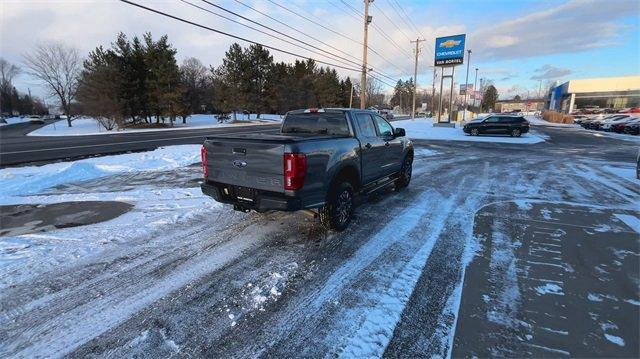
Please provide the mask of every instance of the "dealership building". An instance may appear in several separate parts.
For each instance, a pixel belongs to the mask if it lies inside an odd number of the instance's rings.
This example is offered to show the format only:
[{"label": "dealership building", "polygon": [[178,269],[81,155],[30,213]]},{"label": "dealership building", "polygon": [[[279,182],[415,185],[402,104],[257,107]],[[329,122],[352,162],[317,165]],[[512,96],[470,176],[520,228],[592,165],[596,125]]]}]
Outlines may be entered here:
[{"label": "dealership building", "polygon": [[513,100],[501,100],[496,102],[495,107],[495,112],[501,113],[516,112],[521,112],[540,111],[544,110],[545,106],[545,99],[537,99],[517,100]]},{"label": "dealership building", "polygon": [[617,77],[571,80],[551,89],[549,95],[549,109],[565,113],[570,113],[575,110],[586,108],[610,108],[619,109],[640,106],[640,76],[627,76],[623,77]]}]

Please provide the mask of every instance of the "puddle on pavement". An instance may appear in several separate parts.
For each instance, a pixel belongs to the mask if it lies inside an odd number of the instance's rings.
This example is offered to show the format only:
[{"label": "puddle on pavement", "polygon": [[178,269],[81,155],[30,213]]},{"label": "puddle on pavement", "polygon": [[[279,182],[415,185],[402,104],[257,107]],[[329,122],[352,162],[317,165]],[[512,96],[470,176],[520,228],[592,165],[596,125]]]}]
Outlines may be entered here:
[{"label": "puddle on pavement", "polygon": [[97,223],[110,220],[123,214],[134,208],[132,204],[116,201],[75,201],[51,204],[25,204],[0,206],[0,236],[11,236],[44,232],[55,229],[73,227]]}]

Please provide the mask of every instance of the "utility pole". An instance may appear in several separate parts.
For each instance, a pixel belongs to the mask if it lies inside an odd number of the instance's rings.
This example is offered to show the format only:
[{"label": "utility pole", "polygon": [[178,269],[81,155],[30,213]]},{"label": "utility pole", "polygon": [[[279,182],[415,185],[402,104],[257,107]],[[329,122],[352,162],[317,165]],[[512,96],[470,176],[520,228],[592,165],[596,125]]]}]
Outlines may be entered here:
[{"label": "utility pole", "polygon": [[369,3],[374,1],[372,0],[364,0],[364,30],[363,53],[363,59],[361,79],[360,98],[360,108],[365,110],[366,104],[366,78],[367,66],[368,44],[368,26],[372,19],[369,15]]},{"label": "utility pole", "polygon": [[466,121],[467,103],[467,93],[469,92],[468,85],[468,80],[470,63],[470,59],[472,51],[470,50],[471,49],[467,50],[468,55],[467,58],[467,67],[465,85],[464,104],[463,117],[463,121]]},{"label": "utility pole", "polygon": [[415,119],[416,96],[417,88],[417,75],[418,61],[419,51],[420,53],[419,43],[424,41],[426,40],[418,38],[414,41],[409,41],[411,42],[409,43],[414,43],[415,42],[416,46],[415,51],[414,77],[414,88],[412,102],[411,116],[412,120]]},{"label": "utility pole", "polygon": [[474,88],[473,105],[474,108],[475,106],[477,88],[477,84],[478,68],[475,68],[475,73]]}]

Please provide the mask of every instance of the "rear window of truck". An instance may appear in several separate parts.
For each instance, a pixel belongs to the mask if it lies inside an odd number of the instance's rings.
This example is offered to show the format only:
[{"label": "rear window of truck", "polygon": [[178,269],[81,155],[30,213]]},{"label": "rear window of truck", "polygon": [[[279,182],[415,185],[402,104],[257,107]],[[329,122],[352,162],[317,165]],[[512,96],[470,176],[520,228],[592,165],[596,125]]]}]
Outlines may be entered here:
[{"label": "rear window of truck", "polygon": [[323,134],[345,136],[349,136],[350,133],[346,117],[344,113],[328,113],[319,112],[315,113],[310,113],[288,114],[284,120],[281,131],[283,133],[300,133]]}]

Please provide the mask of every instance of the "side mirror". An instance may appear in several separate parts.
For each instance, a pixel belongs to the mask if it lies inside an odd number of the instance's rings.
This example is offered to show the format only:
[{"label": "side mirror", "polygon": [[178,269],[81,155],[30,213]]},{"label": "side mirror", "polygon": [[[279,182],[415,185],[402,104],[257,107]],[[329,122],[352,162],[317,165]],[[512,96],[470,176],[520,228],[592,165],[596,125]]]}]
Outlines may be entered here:
[{"label": "side mirror", "polygon": [[406,136],[406,134],[405,129],[401,128],[395,128],[394,132],[394,136],[397,137],[401,137]]}]

